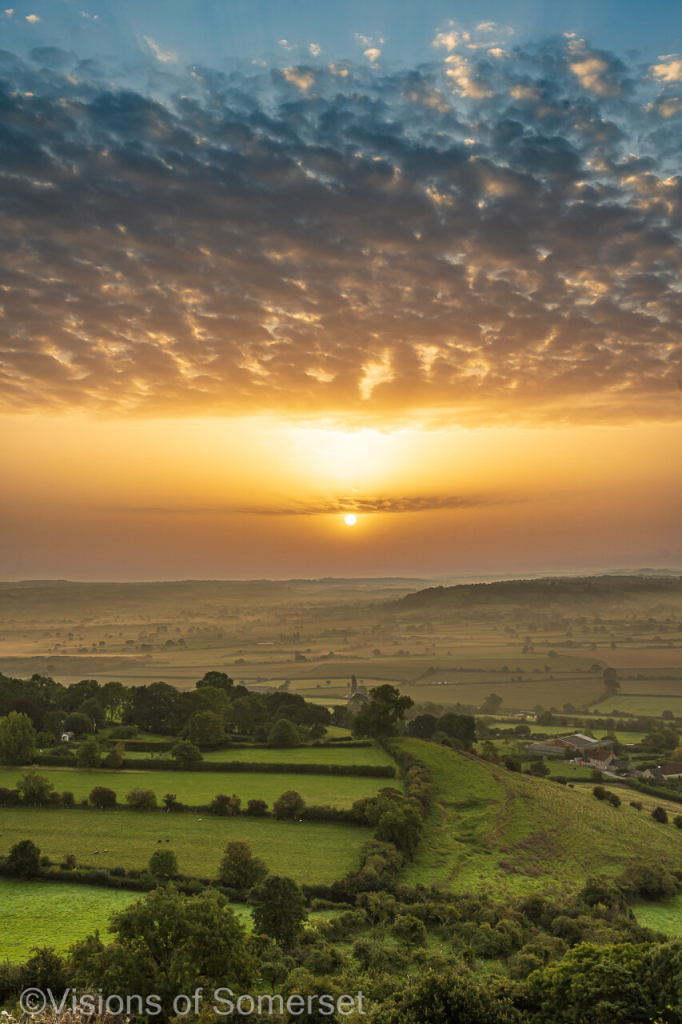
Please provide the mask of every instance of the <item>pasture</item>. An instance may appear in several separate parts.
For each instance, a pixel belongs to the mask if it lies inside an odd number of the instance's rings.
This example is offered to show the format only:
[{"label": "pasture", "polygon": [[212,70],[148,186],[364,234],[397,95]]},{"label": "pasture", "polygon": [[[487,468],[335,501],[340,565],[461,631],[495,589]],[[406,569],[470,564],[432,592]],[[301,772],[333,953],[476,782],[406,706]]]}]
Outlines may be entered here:
[{"label": "pasture", "polygon": [[0,878],[0,905],[2,909],[2,926],[0,930],[0,962],[6,959],[17,963],[28,957],[33,947],[48,945],[63,953],[72,943],[99,929],[105,942],[108,921],[111,913],[123,909],[137,898],[138,894],[126,891],[113,891],[69,883],[30,882]]},{"label": "pasture", "polygon": [[662,903],[640,904],[633,908],[637,922],[640,926],[651,928],[662,933],[671,938],[677,939],[682,938],[682,895],[678,895]]},{"label": "pasture", "polygon": [[407,883],[444,884],[456,891],[487,891],[502,895],[538,891],[559,894],[579,885],[591,874],[616,875],[638,851],[645,850],[660,863],[676,867],[682,847],[682,837],[673,825],[657,825],[648,814],[632,809],[625,800],[619,809],[595,800],[589,787],[568,788],[546,780],[536,780],[419,740],[402,740],[399,745],[424,760],[434,775],[434,802],[417,855],[402,876]]},{"label": "pasture", "polygon": [[[307,803],[344,808],[350,807],[355,800],[374,795],[381,787],[392,783],[392,779],[278,773],[236,772],[200,772],[168,770],[155,771],[133,770],[108,771],[103,769],[40,768],[38,773],[49,778],[59,792],[72,791],[77,801],[87,798],[95,786],[108,787],[116,792],[119,803],[124,803],[126,795],[135,788],[152,789],[156,794],[159,805],[165,793],[173,793],[180,802],[193,806],[205,806],[219,793],[240,796],[244,806],[250,798],[264,799],[270,806],[284,791],[297,790]],[[14,788],[23,773],[19,770],[2,767],[0,771],[0,786]]]},{"label": "pasture", "polygon": [[144,869],[152,853],[161,847],[174,850],[182,873],[215,879],[222,853],[227,843],[236,840],[245,840],[251,843],[254,854],[262,858],[273,872],[290,876],[300,882],[329,884],[356,866],[359,847],[372,835],[369,830],[351,825],[314,822],[281,822],[270,819],[232,818],[192,814],[171,814],[154,812],[39,809],[28,808],[0,810],[0,854],[6,855],[14,844],[25,839],[32,839],[44,854],[59,863],[69,853],[75,853],[79,865]]},{"label": "pasture", "polygon": [[547,709],[554,707],[560,709],[564,703],[571,703],[578,708],[597,699],[604,689],[601,679],[596,676],[566,676],[558,675],[553,680],[528,678],[522,681],[511,681],[506,677],[484,677],[478,682],[420,682],[401,688],[416,701],[466,705],[480,707],[492,691],[503,699],[502,707],[508,710],[528,710],[540,705]]},{"label": "pasture", "polygon": [[390,756],[377,744],[367,747],[299,747],[292,749],[256,749],[250,748],[228,749],[204,752],[204,760],[214,762],[238,761],[253,763],[292,763],[315,764],[368,765],[395,765]]},{"label": "pasture", "polygon": [[[639,716],[645,716],[660,717],[664,711],[669,710],[677,717],[682,717],[682,695],[659,696],[645,694],[621,694],[608,698],[598,705],[596,709],[601,715],[610,715],[625,712]],[[678,683],[678,693],[682,687],[682,683]]]}]

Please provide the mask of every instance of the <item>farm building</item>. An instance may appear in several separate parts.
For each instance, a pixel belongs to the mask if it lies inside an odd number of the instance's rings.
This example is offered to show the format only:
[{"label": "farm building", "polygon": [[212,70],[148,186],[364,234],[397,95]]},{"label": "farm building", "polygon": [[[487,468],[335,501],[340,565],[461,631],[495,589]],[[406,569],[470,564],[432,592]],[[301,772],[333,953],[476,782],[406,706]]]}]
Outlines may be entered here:
[{"label": "farm building", "polygon": [[581,734],[573,734],[568,736],[556,737],[531,743],[527,749],[532,754],[547,756],[563,756],[566,750],[578,751],[585,756],[588,752],[592,754],[607,753],[613,747],[613,742],[609,740],[599,741]]}]

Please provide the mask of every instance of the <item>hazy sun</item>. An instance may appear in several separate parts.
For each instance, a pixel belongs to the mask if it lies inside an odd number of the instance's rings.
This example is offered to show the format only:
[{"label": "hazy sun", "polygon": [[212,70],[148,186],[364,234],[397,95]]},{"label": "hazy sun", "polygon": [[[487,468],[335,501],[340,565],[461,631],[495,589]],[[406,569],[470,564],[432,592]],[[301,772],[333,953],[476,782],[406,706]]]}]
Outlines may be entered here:
[{"label": "hazy sun", "polygon": [[351,526],[355,525],[356,521],[356,517],[352,514],[348,514],[347,516],[346,514],[345,521],[346,525]]}]

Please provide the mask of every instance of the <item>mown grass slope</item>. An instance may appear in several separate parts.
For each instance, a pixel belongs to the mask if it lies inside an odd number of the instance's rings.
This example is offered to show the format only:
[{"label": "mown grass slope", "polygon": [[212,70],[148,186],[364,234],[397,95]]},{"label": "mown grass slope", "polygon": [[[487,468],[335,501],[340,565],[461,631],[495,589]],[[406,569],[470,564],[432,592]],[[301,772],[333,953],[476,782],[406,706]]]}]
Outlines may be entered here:
[{"label": "mown grass slope", "polygon": [[590,874],[618,874],[631,859],[641,857],[678,867],[682,851],[682,835],[673,825],[657,825],[648,814],[630,807],[627,801],[640,795],[618,790],[624,802],[619,809],[593,798],[590,787],[569,788],[547,780],[534,779],[448,749],[418,740],[401,740],[401,747],[425,761],[434,776],[434,802],[418,852],[403,876],[406,883],[438,883],[455,891],[486,890],[500,895],[536,891],[560,893],[579,886]]},{"label": "mown grass slope", "polygon": [[156,812],[40,809],[26,808],[1,808],[0,813],[0,854],[7,854],[14,844],[25,839],[32,839],[44,855],[59,863],[69,852],[76,855],[78,864],[102,867],[146,868],[151,853],[160,848],[173,849],[183,874],[215,878],[223,851],[228,842],[242,839],[250,842],[254,853],[265,861],[272,873],[287,875],[301,883],[328,884],[357,866],[359,848],[372,834],[366,829],[352,825],[217,817],[209,815],[160,813]]}]

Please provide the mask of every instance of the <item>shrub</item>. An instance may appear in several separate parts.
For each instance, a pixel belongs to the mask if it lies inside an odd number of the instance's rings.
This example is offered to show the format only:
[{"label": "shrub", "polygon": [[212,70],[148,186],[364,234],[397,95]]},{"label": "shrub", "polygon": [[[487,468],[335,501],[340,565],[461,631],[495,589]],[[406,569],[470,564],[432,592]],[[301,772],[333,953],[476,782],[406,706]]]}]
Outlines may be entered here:
[{"label": "shrub", "polygon": [[246,814],[250,816],[259,817],[263,817],[266,815],[268,808],[267,802],[261,799],[250,799],[247,805]]},{"label": "shrub", "polygon": [[72,732],[77,736],[93,733],[93,724],[91,719],[87,715],[77,712],[75,712],[68,715],[64,721],[62,727],[64,732]]},{"label": "shrub", "polygon": [[40,849],[30,840],[23,840],[13,846],[5,862],[5,870],[12,875],[23,878],[33,877],[40,873]]},{"label": "shrub", "polygon": [[668,816],[666,810],[658,805],[651,813],[652,818],[656,821],[663,824],[668,824]]},{"label": "shrub", "polygon": [[165,880],[169,880],[178,875],[178,866],[176,857],[173,851],[168,849],[162,849],[154,851],[149,860],[149,871],[156,877]]},{"label": "shrub", "polygon": [[40,775],[36,773],[35,769],[29,769],[22,777],[18,783],[17,788],[22,795],[23,803],[36,806],[47,804],[54,789],[54,784],[45,776]]},{"label": "shrub", "polygon": [[603,775],[601,771],[594,768],[590,773],[590,780],[594,782],[598,783],[603,781]]},{"label": "shrub", "polygon": [[131,809],[144,810],[151,810],[156,809],[157,805],[156,793],[149,789],[134,788],[126,797],[126,801]]},{"label": "shrub", "polygon": [[109,872],[113,877],[121,878],[125,877],[126,873],[126,869],[120,866],[116,866],[111,868]]},{"label": "shrub", "polygon": [[181,802],[177,800],[176,795],[168,793],[163,798],[163,803],[167,811],[174,812],[179,812],[185,810],[185,805]]},{"label": "shrub", "polygon": [[0,806],[18,806],[21,801],[21,795],[18,789],[11,790],[4,787],[0,787]]},{"label": "shrub", "polygon": [[203,761],[203,755],[197,746],[189,740],[181,740],[171,748],[171,757],[176,760],[179,767],[186,768],[196,763]]},{"label": "shrub", "polygon": [[391,930],[392,936],[400,942],[409,948],[426,945],[427,939],[426,928],[422,921],[412,915],[400,915],[396,918]]},{"label": "shrub", "polygon": [[598,785],[593,788],[593,794],[595,798],[601,801],[606,799],[607,791],[603,786]]},{"label": "shrub", "polygon": [[642,801],[634,800],[630,802],[630,806],[640,811],[643,809],[643,805]]},{"label": "shrub", "polygon": [[678,887],[677,879],[663,866],[646,862],[638,862],[628,866],[617,880],[622,890],[631,897],[639,897],[650,900],[657,900],[666,899],[676,894]]},{"label": "shrub", "polygon": [[112,789],[102,786],[98,786],[93,788],[89,796],[89,803],[93,806],[102,809],[116,807],[117,799],[117,795]]},{"label": "shrub", "polygon": [[682,829],[682,815],[676,815],[674,819],[673,818],[673,823],[678,829]]},{"label": "shrub", "polygon": [[241,806],[241,799],[234,794],[230,797],[224,794],[218,794],[213,800],[208,808],[209,813],[221,816],[236,816],[240,814]]},{"label": "shrub", "polygon": [[294,724],[286,718],[280,718],[273,726],[268,735],[268,745],[273,748],[291,748],[297,745],[300,741],[299,733]]},{"label": "shrub", "polygon": [[268,874],[268,869],[262,860],[253,857],[250,845],[247,841],[235,841],[228,844],[219,867],[219,877],[222,884],[241,892],[248,890],[261,883]]},{"label": "shrub", "polygon": [[521,765],[520,761],[516,758],[511,756],[506,756],[503,763],[505,768],[509,771],[514,772],[521,772]]},{"label": "shrub", "polygon": [[619,796],[614,792],[608,791],[606,795],[607,801],[613,806],[617,808],[621,805],[621,800]]},{"label": "shrub", "polygon": [[91,768],[95,768],[99,767],[102,759],[102,753],[99,745],[96,739],[92,738],[82,743],[77,753],[77,763],[79,767]]},{"label": "shrub", "polygon": [[113,729],[109,732],[109,739],[124,740],[136,738],[138,734],[136,726],[120,726]]},{"label": "shrub", "polygon": [[118,743],[104,758],[102,762],[102,766],[108,768],[116,770],[121,768],[124,762],[123,745]]},{"label": "shrub", "polygon": [[12,710],[7,716],[0,719],[0,764],[15,765],[30,763],[35,752],[36,732],[29,715]]},{"label": "shrub", "polygon": [[305,802],[298,792],[291,790],[282,794],[273,804],[273,811],[276,818],[283,820],[297,818],[300,814],[305,806]]}]

